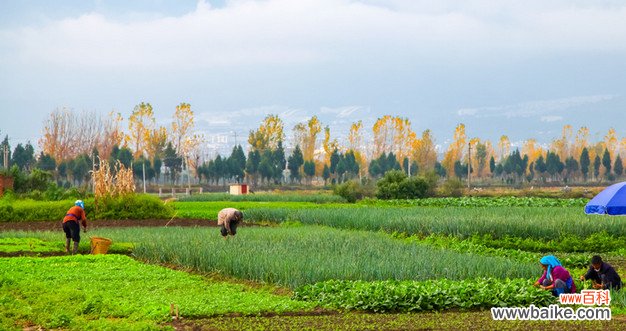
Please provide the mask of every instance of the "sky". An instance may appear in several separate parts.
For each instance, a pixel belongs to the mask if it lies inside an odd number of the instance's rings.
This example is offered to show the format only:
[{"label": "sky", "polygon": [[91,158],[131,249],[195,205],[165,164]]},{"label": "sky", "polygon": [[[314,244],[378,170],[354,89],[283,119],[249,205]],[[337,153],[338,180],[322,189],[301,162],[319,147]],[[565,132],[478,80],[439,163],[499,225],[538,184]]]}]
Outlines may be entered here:
[{"label": "sky", "polygon": [[612,126],[620,138],[626,136],[626,1],[537,0],[517,1],[501,0],[433,1],[417,0],[223,0],[219,1],[107,0],[1,0],[0,11],[0,136],[9,135],[12,143],[37,142],[46,118],[57,107],[106,114],[113,110],[128,118],[134,106],[142,102],[152,103],[158,123],[167,126],[178,103],[189,102],[196,115],[196,129],[207,137],[209,153],[217,153],[235,142],[242,143],[247,135],[268,114],[279,114],[285,122],[288,138],[294,125],[317,114],[334,136],[345,140],[350,123],[361,119],[368,130],[377,118],[387,114],[408,117],[415,132],[431,129],[441,147],[448,143],[457,124],[465,123],[468,136],[495,141],[504,133],[517,145],[530,137],[546,143],[560,136],[563,125],[588,126],[593,140],[600,140]]}]

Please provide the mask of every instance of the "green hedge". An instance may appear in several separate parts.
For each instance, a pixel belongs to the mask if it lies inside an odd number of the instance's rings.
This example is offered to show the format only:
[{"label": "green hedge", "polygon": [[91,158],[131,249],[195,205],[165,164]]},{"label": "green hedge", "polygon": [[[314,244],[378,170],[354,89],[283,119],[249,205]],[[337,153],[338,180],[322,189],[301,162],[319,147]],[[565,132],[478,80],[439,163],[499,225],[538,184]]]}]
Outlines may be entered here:
[{"label": "green hedge", "polygon": [[[173,206],[164,204],[160,199],[147,195],[132,195],[127,197],[113,198],[98,201],[98,212],[96,213],[93,199],[85,200],[87,219],[149,219],[154,218],[158,219],[171,218],[173,215]],[[74,205],[74,200],[52,201],[16,200],[6,200],[0,200],[0,221],[11,222],[34,221],[51,221],[62,220],[69,208]]]}]

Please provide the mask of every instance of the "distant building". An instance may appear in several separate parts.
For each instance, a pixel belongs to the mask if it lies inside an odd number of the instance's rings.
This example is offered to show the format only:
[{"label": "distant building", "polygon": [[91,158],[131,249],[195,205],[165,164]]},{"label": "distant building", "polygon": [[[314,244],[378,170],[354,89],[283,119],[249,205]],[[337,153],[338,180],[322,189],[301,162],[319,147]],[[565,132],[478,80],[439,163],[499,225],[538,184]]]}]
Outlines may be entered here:
[{"label": "distant building", "polygon": [[230,184],[230,188],[229,193],[232,195],[242,195],[247,194],[249,193],[248,186],[247,184]]}]

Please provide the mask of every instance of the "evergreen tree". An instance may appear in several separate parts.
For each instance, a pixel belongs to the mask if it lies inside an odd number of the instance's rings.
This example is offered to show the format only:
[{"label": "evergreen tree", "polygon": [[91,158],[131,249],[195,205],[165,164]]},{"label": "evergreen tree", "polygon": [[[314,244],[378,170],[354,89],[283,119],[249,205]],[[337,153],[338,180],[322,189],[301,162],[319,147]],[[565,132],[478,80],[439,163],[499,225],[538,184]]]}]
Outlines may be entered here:
[{"label": "evergreen tree", "polygon": [[616,157],[615,162],[613,169],[614,172],[617,177],[620,177],[623,173],[623,164],[620,156],[619,153]]},{"label": "evergreen tree", "polygon": [[467,164],[462,164],[461,161],[457,160],[454,164],[454,172],[460,180],[467,177],[467,170],[468,172]]},{"label": "evergreen tree", "polygon": [[580,165],[580,169],[583,175],[585,181],[587,181],[588,176],[589,172],[590,160],[588,149],[586,147],[582,150],[579,161]]},{"label": "evergreen tree", "polygon": [[218,154],[213,163],[214,177],[216,179],[218,186],[220,182],[220,180],[223,180],[225,185],[225,178],[227,177],[228,173],[228,165],[227,160],[222,158],[221,155]]},{"label": "evergreen tree", "polygon": [[25,146],[18,144],[15,149],[12,155],[11,160],[11,164],[16,165],[22,171],[30,171],[35,162],[34,149],[32,145],[28,142]]},{"label": "evergreen tree", "polygon": [[88,156],[86,154],[82,154],[77,156],[75,160],[71,164],[71,171],[73,179],[78,182],[79,186],[83,183],[86,177],[91,169],[91,164],[89,164]]},{"label": "evergreen tree", "polygon": [[605,170],[605,175],[608,179],[610,177],[612,165],[610,153],[609,153],[608,149],[605,149],[605,150],[602,157],[602,165],[604,166]]},{"label": "evergreen tree", "polygon": [[565,164],[565,169],[567,173],[567,178],[570,179],[574,176],[579,169],[579,167],[578,163],[575,158],[570,156],[566,159]]},{"label": "evergreen tree", "polygon": [[261,156],[260,163],[259,162],[258,172],[262,180],[269,181],[274,178],[274,169],[272,159],[272,152],[269,150],[264,150]]},{"label": "evergreen tree", "polygon": [[546,169],[547,171],[553,178],[561,174],[564,168],[564,164],[561,162],[560,158],[556,153],[552,152],[549,151],[547,155],[546,162]]},{"label": "evergreen tree", "polygon": [[41,152],[38,158],[36,165],[37,168],[44,171],[48,171],[52,172],[55,171],[56,167],[56,162],[53,157],[48,154],[43,154],[45,153]]},{"label": "evergreen tree", "polygon": [[301,176],[300,175],[300,167],[302,167],[304,163],[303,156],[302,152],[299,145],[297,145],[294,150],[292,154],[288,159],[288,168],[290,171],[290,176],[292,181],[300,181]]},{"label": "evergreen tree", "polygon": [[434,169],[436,174],[440,177],[446,177],[447,175],[447,171],[443,165],[438,161],[437,162],[436,160]]},{"label": "evergreen tree", "polygon": [[332,175],[336,173],[336,168],[339,162],[340,158],[340,157],[339,153],[337,149],[334,149],[330,157],[330,167],[329,169]]},{"label": "evergreen tree", "polygon": [[169,169],[170,177],[172,184],[175,182],[177,174],[182,171],[182,158],[178,155],[173,147],[171,142],[168,142],[163,154],[164,154],[163,164]]},{"label": "evergreen tree", "polygon": [[370,176],[375,177],[379,176],[382,172],[382,169],[378,160],[377,159],[373,159],[370,163],[368,169]]},{"label": "evergreen tree", "polygon": [[601,164],[601,160],[599,155],[596,155],[595,159],[594,157],[594,178],[597,179],[599,178]]},{"label": "evergreen tree", "polygon": [[347,173],[350,178],[354,178],[354,177],[358,176],[360,168],[359,164],[356,160],[356,156],[352,150],[349,150],[344,156],[344,161]]},{"label": "evergreen tree", "polygon": [[230,176],[235,178],[235,179],[239,184],[243,181],[245,166],[246,168],[246,159],[245,154],[241,145],[238,145],[233,148],[231,155],[228,160],[228,171]]},{"label": "evergreen tree", "polygon": [[286,168],[286,162],[284,150],[282,143],[280,140],[276,149],[271,154],[271,158],[273,170],[272,169],[273,174],[273,178],[276,184],[279,184],[282,180],[283,172]]},{"label": "evergreen tree", "polygon": [[330,169],[328,165],[324,165],[323,170],[323,171],[322,175],[325,182],[326,183],[327,183],[331,176]]},{"label": "evergreen tree", "polygon": [[309,179],[310,181],[315,175],[315,163],[312,161],[305,161],[303,167],[304,172],[305,174]]},{"label": "evergreen tree", "polygon": [[161,170],[163,163],[160,157],[156,155],[152,161],[152,168],[154,172],[154,178],[158,181],[160,180]]},{"label": "evergreen tree", "polygon": [[248,156],[246,163],[245,171],[248,176],[252,177],[255,182],[259,172],[259,165],[261,161],[261,155],[259,151],[257,150],[253,150],[249,151]]}]

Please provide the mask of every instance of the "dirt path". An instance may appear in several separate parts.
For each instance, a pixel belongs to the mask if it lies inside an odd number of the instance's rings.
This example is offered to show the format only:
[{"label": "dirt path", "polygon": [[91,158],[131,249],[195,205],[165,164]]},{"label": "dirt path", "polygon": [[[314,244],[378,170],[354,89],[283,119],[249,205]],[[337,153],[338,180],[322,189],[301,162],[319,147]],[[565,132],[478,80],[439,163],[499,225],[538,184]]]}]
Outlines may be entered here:
[{"label": "dirt path", "polygon": [[[147,220],[103,220],[89,221],[88,225],[89,229],[107,228],[114,227],[155,227],[170,226],[193,227],[217,227],[217,223],[213,220],[195,219],[174,219],[170,220],[164,219],[149,219]],[[61,229],[61,222],[57,221],[44,221],[42,222],[0,222],[0,231],[20,230],[27,231],[48,231]],[[245,226],[252,226],[252,224],[245,224]]]},{"label": "dirt path", "polygon": [[300,331],[307,330],[520,330],[524,331],[543,330],[626,330],[626,320],[617,316],[611,321],[588,321],[584,322],[546,321],[494,321],[489,311],[458,312],[450,311],[446,312],[409,313],[401,314],[345,313],[289,314],[270,316],[256,316],[238,317],[226,316],[197,320],[187,320],[175,321],[169,324],[177,330],[294,330]]}]

